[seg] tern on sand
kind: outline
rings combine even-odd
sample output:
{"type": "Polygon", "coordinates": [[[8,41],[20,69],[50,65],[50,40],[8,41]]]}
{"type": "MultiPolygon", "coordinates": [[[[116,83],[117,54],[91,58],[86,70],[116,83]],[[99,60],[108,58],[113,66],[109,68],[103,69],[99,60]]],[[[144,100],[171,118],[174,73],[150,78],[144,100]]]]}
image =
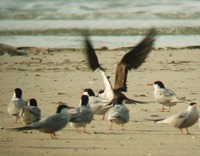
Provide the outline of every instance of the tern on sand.
{"type": "Polygon", "coordinates": [[[118,98],[114,106],[114,107],[111,108],[108,113],[108,121],[110,121],[110,126],[109,130],[112,130],[112,127],[113,123],[117,124],[122,125],[122,130],[126,130],[124,128],[124,124],[128,122],[129,122],[129,118],[130,118],[129,114],[129,110],[125,105],[123,102],[125,101],[125,98],[123,97],[118,97],[118,98]]]}
{"type": "Polygon", "coordinates": [[[197,104],[193,102],[191,103],[190,103],[186,111],[177,113],[177,114],[170,116],[165,119],[160,120],[159,118],[159,120],[155,120],[155,123],[158,123],[169,124],[175,127],[175,128],[179,128],[182,134],[186,134],[182,132],[184,128],[186,129],[186,133],[188,135],[190,134],[188,128],[189,127],[193,125],[198,121],[199,117],[199,113],[197,109],[197,104]]]}
{"type": "Polygon", "coordinates": [[[91,123],[91,122],[93,118],[93,113],[90,106],[89,101],[89,97],[86,95],[82,95],[81,98],[80,104],[74,111],[70,113],[70,118],[69,123],[70,121],[71,126],[76,128],[77,132],[79,132],[78,129],[80,127],[84,127],[84,133],[86,133],[86,125],[90,123],[91,123]]]}
{"type": "Polygon", "coordinates": [[[108,94],[106,98],[101,97],[101,93],[96,96],[94,92],[91,88],[87,88],[85,89],[84,89],[83,93],[84,95],[88,95],[89,97],[89,102],[92,110],[95,115],[102,115],[102,120],[106,119],[105,118],[105,115],[109,109],[113,106],[111,102],[114,97],[114,94],[112,89],[111,92],[111,98],[108,97],[109,96],[108,94]]]}
{"type": "Polygon", "coordinates": [[[23,100],[22,95],[22,90],[20,88],[16,88],[15,87],[13,96],[8,106],[7,110],[9,114],[15,116],[16,118],[15,122],[16,124],[19,118],[19,114],[21,110],[25,107],[26,103],[27,102],[23,100]]]}
{"type": "Polygon", "coordinates": [[[180,98],[176,96],[176,94],[172,91],[166,88],[165,88],[164,84],[160,81],[156,81],[152,84],[147,84],[154,87],[154,95],[155,101],[163,105],[162,108],[162,112],[164,112],[164,106],[168,106],[169,107],[168,112],[170,112],[170,108],[178,103],[180,103],[184,101],[185,97],[180,98]]]}
{"type": "Polygon", "coordinates": [[[20,113],[20,117],[22,121],[25,125],[28,125],[38,121],[41,119],[41,111],[39,107],[38,106],[36,99],[32,98],[29,100],[28,101],[29,105],[24,107],[21,111],[20,113]]]}
{"type": "Polygon", "coordinates": [[[57,109],[56,113],[50,116],[43,120],[41,120],[39,121],[24,127],[14,128],[10,129],[15,131],[32,130],[37,130],[41,132],[48,133],[50,134],[52,139],[56,138],[56,136],[55,132],[59,131],[67,126],[67,125],[69,121],[69,116],[67,111],[68,109],[72,109],[75,107],[70,107],[66,105],[59,105],[57,108],[57,109]]]}

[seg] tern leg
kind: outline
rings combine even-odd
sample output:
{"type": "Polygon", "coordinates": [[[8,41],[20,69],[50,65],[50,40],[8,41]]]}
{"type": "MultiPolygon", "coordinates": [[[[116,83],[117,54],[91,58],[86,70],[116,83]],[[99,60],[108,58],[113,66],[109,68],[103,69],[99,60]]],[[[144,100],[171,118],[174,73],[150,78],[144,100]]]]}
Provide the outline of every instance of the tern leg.
{"type": "Polygon", "coordinates": [[[161,112],[164,112],[164,106],[163,104],[161,112]]]}
{"type": "Polygon", "coordinates": [[[86,131],[86,124],[84,127],[84,133],[90,134],[90,133],[86,131]]]}
{"type": "Polygon", "coordinates": [[[181,130],[181,134],[184,135],[191,135],[189,132],[188,128],[186,128],[186,134],[182,132],[184,131],[181,129],[179,130],[181,130]]]}
{"type": "Polygon", "coordinates": [[[122,125],[122,131],[124,131],[125,130],[124,125],[123,123],[122,125]]]}
{"type": "Polygon", "coordinates": [[[110,124],[109,130],[113,130],[112,127],[112,121],[110,124]]]}
{"type": "Polygon", "coordinates": [[[101,120],[104,120],[105,119],[105,115],[103,115],[101,120]]]}
{"type": "Polygon", "coordinates": [[[19,118],[19,116],[17,114],[16,119],[14,122],[15,123],[17,123],[19,118]]]}
{"type": "Polygon", "coordinates": [[[191,135],[191,132],[190,134],[188,128],[186,128],[186,132],[188,133],[185,134],[190,135],[191,135]]]}
{"type": "Polygon", "coordinates": [[[86,124],[84,127],[84,133],[88,133],[86,131],[86,124]]]}
{"type": "Polygon", "coordinates": [[[169,105],[168,112],[170,112],[171,107],[169,105]]]}
{"type": "Polygon", "coordinates": [[[184,135],[183,131],[184,130],[180,129],[182,135],[184,135]]]}
{"type": "Polygon", "coordinates": [[[50,135],[52,139],[56,139],[56,135],[53,131],[53,133],[50,133],[50,135]]]}

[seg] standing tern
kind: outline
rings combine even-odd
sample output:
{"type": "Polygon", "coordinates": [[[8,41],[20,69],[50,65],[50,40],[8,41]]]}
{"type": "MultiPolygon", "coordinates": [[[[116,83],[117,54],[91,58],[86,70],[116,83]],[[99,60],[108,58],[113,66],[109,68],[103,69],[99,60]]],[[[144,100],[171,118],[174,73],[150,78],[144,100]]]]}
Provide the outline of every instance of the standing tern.
{"type": "MultiPolygon", "coordinates": [[[[112,100],[113,99],[105,98],[101,97],[101,93],[98,94],[98,96],[95,95],[93,90],[91,88],[87,88],[85,89],[84,89],[83,93],[84,95],[88,95],[89,97],[89,102],[92,110],[95,115],[102,115],[102,120],[106,119],[105,118],[105,115],[108,110],[113,106],[111,102],[112,100]]],[[[114,95],[111,96],[114,97],[114,95]]]]}
{"type": "Polygon", "coordinates": [[[36,99],[32,98],[33,99],[27,100],[29,101],[29,105],[24,107],[21,111],[20,113],[20,117],[22,121],[25,125],[28,125],[38,121],[41,119],[41,111],[37,104],[37,103],[36,99]]]}
{"type": "Polygon", "coordinates": [[[179,128],[182,134],[185,134],[182,129],[185,128],[186,128],[186,134],[188,135],[190,134],[188,128],[189,127],[193,125],[198,121],[199,117],[199,113],[197,109],[197,104],[193,102],[191,103],[190,103],[186,111],[182,112],[180,112],[174,115],[162,120],[157,120],[154,122],[159,123],[169,124],[175,127],[175,128],[179,128]]]}
{"type": "Polygon", "coordinates": [[[160,81],[156,81],[152,84],[147,84],[154,87],[154,95],[155,101],[163,105],[162,108],[162,112],[164,112],[164,106],[168,106],[169,107],[168,112],[170,112],[171,105],[172,106],[176,105],[176,104],[184,101],[184,97],[180,98],[178,98],[174,92],[166,88],[165,88],[164,84],[160,81]]]}
{"type": "Polygon", "coordinates": [[[86,95],[82,95],[81,98],[80,105],[74,110],[75,111],[70,113],[70,118],[69,123],[70,121],[71,126],[76,128],[77,132],[79,132],[78,129],[80,127],[84,127],[84,133],[86,133],[86,125],[90,123],[91,123],[91,122],[93,118],[93,113],[90,106],[89,101],[89,97],[86,95]]]}
{"type": "Polygon", "coordinates": [[[109,130],[112,130],[112,127],[113,123],[117,124],[122,125],[122,130],[126,130],[124,128],[124,124],[128,122],[129,122],[129,118],[130,118],[129,114],[129,110],[125,105],[124,103],[125,99],[125,98],[121,96],[122,97],[118,97],[118,98],[114,106],[114,107],[111,108],[108,113],[108,119],[110,122],[110,126],[109,130]]]}
{"type": "MultiPolygon", "coordinates": [[[[150,52],[151,52],[153,44],[155,40],[154,38],[156,33],[156,30],[154,29],[150,29],[146,37],[137,45],[131,50],[123,56],[120,62],[118,63],[116,71],[115,83],[114,88],[112,88],[114,92],[114,99],[118,97],[116,96],[124,96],[126,100],[126,103],[145,103],[143,102],[142,102],[130,99],[125,96],[121,91],[127,91],[127,87],[126,82],[127,80],[128,70],[135,69],[136,69],[142,65],[150,52]]],[[[103,73],[105,74],[105,70],[101,67],[99,63],[98,58],[92,45],[90,41],[88,36],[86,36],[85,39],[85,45],[86,49],[87,59],[89,63],[89,67],[94,71],[97,69],[98,69],[103,73]]],[[[107,77],[104,77],[104,85],[105,83],[105,82],[109,82],[109,86],[108,84],[106,85],[111,87],[109,89],[112,87],[107,77]]],[[[106,91],[104,95],[107,94],[106,91]]],[[[107,87],[105,86],[104,86],[105,88],[107,87]]]]}
{"type": "Polygon", "coordinates": [[[15,116],[16,118],[15,122],[16,124],[19,118],[19,114],[21,110],[25,107],[26,103],[27,102],[23,100],[22,95],[22,90],[20,88],[16,88],[15,87],[13,96],[8,106],[7,110],[9,114],[15,116]]]}
{"type": "Polygon", "coordinates": [[[69,119],[69,116],[67,111],[68,109],[72,109],[75,107],[70,107],[66,105],[59,105],[57,108],[57,109],[56,113],[50,116],[43,120],[36,122],[24,127],[14,128],[10,129],[13,130],[17,131],[30,130],[37,130],[41,132],[48,133],[49,133],[52,139],[55,139],[56,137],[55,131],[56,132],[66,127],[68,123],[69,119]]]}

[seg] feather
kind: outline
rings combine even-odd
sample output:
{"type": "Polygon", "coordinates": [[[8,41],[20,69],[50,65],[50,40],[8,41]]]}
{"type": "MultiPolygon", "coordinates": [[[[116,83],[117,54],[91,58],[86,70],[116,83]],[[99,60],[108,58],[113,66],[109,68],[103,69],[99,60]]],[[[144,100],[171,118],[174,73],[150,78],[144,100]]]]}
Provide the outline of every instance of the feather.
{"type": "Polygon", "coordinates": [[[87,58],[89,59],[87,59],[89,62],[89,66],[94,72],[97,68],[101,67],[99,63],[98,58],[96,54],[94,49],[93,48],[93,47],[88,37],[86,35],[85,40],[85,45],[87,52],[87,58]]]}
{"type": "Polygon", "coordinates": [[[146,37],[136,46],[130,51],[124,55],[120,62],[120,64],[124,64],[129,70],[133,68],[133,69],[137,69],[140,66],[145,62],[145,60],[150,52],[152,48],[153,44],[155,40],[154,38],[156,33],[156,30],[154,29],[150,29],[146,37]]]}
{"type": "Polygon", "coordinates": [[[156,33],[156,30],[154,29],[150,29],[146,37],[136,46],[122,57],[121,61],[118,63],[116,71],[115,84],[114,89],[120,91],[127,91],[127,86],[126,82],[127,80],[128,70],[135,69],[136,69],[142,65],[150,52],[151,52],[153,44],[155,40],[154,38],[156,33]]]}

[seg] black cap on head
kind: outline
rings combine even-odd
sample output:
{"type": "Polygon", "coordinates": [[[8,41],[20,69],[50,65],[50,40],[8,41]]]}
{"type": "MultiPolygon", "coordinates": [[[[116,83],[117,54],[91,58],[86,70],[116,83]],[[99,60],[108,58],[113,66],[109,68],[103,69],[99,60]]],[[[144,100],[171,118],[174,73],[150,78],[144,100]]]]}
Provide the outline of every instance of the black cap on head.
{"type": "Polygon", "coordinates": [[[62,109],[69,107],[65,105],[59,105],[57,108],[57,109],[56,113],[60,113],[62,109]]]}
{"type": "Polygon", "coordinates": [[[37,107],[37,103],[36,99],[32,98],[28,101],[30,102],[30,106],[33,106],[37,107]]]}
{"type": "Polygon", "coordinates": [[[89,96],[95,96],[95,94],[93,90],[89,88],[87,88],[83,90],[85,91],[83,92],[87,92],[89,96]]]}
{"type": "Polygon", "coordinates": [[[14,90],[17,98],[21,98],[22,96],[22,90],[19,88],[15,88],[15,90],[14,90]]]}
{"type": "Polygon", "coordinates": [[[165,88],[164,84],[160,81],[156,81],[153,83],[159,85],[160,88],[165,88]]]}
{"type": "Polygon", "coordinates": [[[197,104],[194,102],[190,103],[189,106],[192,106],[197,104]]]}
{"type": "Polygon", "coordinates": [[[87,105],[89,100],[89,97],[86,95],[82,95],[81,100],[81,105],[87,105]]]}

